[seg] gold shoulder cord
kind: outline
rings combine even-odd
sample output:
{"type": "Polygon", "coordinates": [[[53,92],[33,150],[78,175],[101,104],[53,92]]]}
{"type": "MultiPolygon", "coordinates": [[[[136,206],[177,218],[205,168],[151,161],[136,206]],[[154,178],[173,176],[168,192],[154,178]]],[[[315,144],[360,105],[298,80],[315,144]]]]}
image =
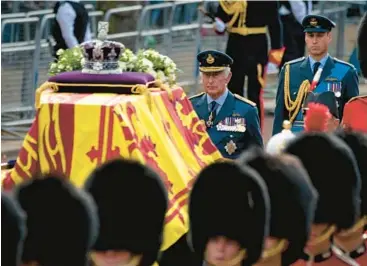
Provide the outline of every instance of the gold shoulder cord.
{"type": "Polygon", "coordinates": [[[240,15],[240,17],[238,21],[238,27],[243,27],[246,20],[247,1],[230,1],[220,0],[220,4],[223,9],[228,15],[232,15],[232,16],[231,20],[227,23],[227,28],[231,28],[238,18],[240,15]]]}
{"type": "Polygon", "coordinates": [[[307,95],[307,93],[310,89],[310,83],[308,80],[304,80],[300,86],[298,92],[296,99],[294,101],[291,99],[290,92],[290,65],[286,64],[285,68],[284,85],[284,100],[285,106],[286,108],[289,113],[289,120],[292,124],[300,110],[303,102],[305,99],[307,95]]]}

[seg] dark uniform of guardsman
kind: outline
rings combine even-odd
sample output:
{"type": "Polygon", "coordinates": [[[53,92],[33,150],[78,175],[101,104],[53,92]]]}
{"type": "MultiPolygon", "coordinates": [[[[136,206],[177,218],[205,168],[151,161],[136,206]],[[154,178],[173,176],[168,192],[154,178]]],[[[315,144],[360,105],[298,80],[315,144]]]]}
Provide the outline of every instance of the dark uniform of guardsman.
{"type": "Polygon", "coordinates": [[[20,265],[21,261],[21,257],[23,250],[23,243],[26,233],[25,215],[20,207],[16,201],[10,196],[2,192],[1,195],[1,240],[2,244],[1,249],[1,265],[14,266],[20,265]]]}
{"type": "Polygon", "coordinates": [[[199,174],[191,192],[189,202],[189,208],[190,228],[188,240],[196,254],[204,261],[204,265],[219,265],[236,266],[251,265],[259,259],[263,248],[265,239],[268,235],[270,214],[269,196],[264,182],[261,178],[254,170],[238,165],[234,162],[228,161],[223,162],[217,162],[207,167],[199,174]],[[228,253],[228,249],[232,251],[228,253]]]}
{"type": "Polygon", "coordinates": [[[304,250],[304,254],[293,266],[315,265],[326,266],[337,266],[346,264],[336,257],[331,250],[331,240],[333,235],[337,232],[351,228],[357,221],[360,216],[360,195],[361,183],[359,170],[353,153],[349,147],[340,139],[330,134],[322,133],[302,133],[288,144],[284,152],[297,156],[301,161],[308,173],[313,184],[319,195],[319,197],[310,236],[304,250]]]}
{"type": "Polygon", "coordinates": [[[283,120],[289,120],[292,124],[292,132],[298,132],[303,131],[304,125],[302,107],[303,102],[308,92],[320,93],[326,91],[331,91],[335,94],[338,104],[339,118],[342,119],[344,106],[352,97],[359,95],[359,89],[358,76],[355,68],[350,64],[332,57],[327,52],[327,48],[331,40],[331,30],[335,27],[335,23],[324,16],[310,15],[305,17],[302,23],[305,33],[306,45],[309,53],[309,57],[303,57],[286,63],[282,69],[278,86],[276,101],[275,115],[273,127],[273,135],[281,131],[283,120]]]}
{"type": "Polygon", "coordinates": [[[263,146],[263,142],[260,130],[258,111],[256,105],[252,102],[236,94],[232,94],[226,86],[231,77],[230,66],[233,61],[228,55],[214,50],[209,50],[198,54],[197,59],[199,62],[205,92],[190,98],[192,105],[200,119],[204,121],[209,135],[212,141],[224,157],[231,159],[237,158],[241,152],[253,144],[263,146]]]}
{"type": "Polygon", "coordinates": [[[367,48],[366,50],[367,44],[367,12],[366,12],[363,17],[362,19],[359,27],[357,40],[358,46],[358,58],[360,62],[360,65],[363,76],[367,78],[367,48]]]}
{"type": "Polygon", "coordinates": [[[22,258],[23,264],[31,266],[35,265],[46,266],[46,265],[59,266],[71,265],[72,266],[84,266],[88,265],[88,254],[98,232],[98,222],[96,208],[92,199],[84,192],[76,188],[64,178],[53,176],[47,176],[40,178],[36,178],[22,184],[16,191],[16,197],[22,208],[26,214],[27,233],[24,244],[24,250],[22,258]]]}
{"type": "Polygon", "coordinates": [[[239,164],[249,166],[258,172],[267,185],[270,198],[271,209],[270,230],[267,248],[264,249],[261,260],[256,263],[255,266],[268,265],[277,266],[286,265],[290,265],[300,258],[303,253],[303,249],[308,239],[313,221],[318,195],[310,180],[306,170],[295,156],[287,155],[278,155],[277,157],[267,154],[262,150],[258,148],[254,148],[243,154],[238,160],[239,164]]]}
{"type": "Polygon", "coordinates": [[[341,123],[343,128],[348,130],[361,132],[367,134],[367,95],[362,95],[353,98],[349,100],[347,104],[345,105],[342,123],[341,123]]]}
{"type": "Polygon", "coordinates": [[[163,230],[168,201],[167,192],[162,181],[157,173],[138,162],[120,159],[116,159],[108,162],[96,169],[86,181],[85,188],[91,195],[97,205],[100,224],[99,235],[92,249],[91,256],[91,264],[96,266],[105,265],[109,261],[114,261],[115,265],[146,266],[154,265],[158,257],[163,239],[163,230]]]}
{"type": "Polygon", "coordinates": [[[367,265],[367,199],[367,166],[366,162],[367,154],[367,136],[361,133],[355,132],[338,131],[337,136],[339,137],[350,147],[354,154],[357,161],[361,176],[362,185],[361,194],[361,215],[359,220],[352,228],[334,235],[334,243],[333,250],[336,255],[342,260],[355,262],[360,265],[367,265]]]}
{"type": "Polygon", "coordinates": [[[251,101],[255,102],[259,109],[261,127],[263,128],[264,113],[262,96],[266,78],[266,68],[268,61],[280,65],[284,51],[283,45],[282,26],[278,10],[279,8],[278,1],[229,1],[221,0],[216,15],[215,30],[219,33],[229,32],[229,36],[226,51],[226,53],[234,59],[234,63],[231,67],[233,76],[229,84],[229,88],[231,92],[244,96],[244,86],[245,76],[248,76],[247,92],[247,96],[251,101]],[[267,32],[270,32],[271,45],[271,49],[269,54],[268,45],[267,32]]]}

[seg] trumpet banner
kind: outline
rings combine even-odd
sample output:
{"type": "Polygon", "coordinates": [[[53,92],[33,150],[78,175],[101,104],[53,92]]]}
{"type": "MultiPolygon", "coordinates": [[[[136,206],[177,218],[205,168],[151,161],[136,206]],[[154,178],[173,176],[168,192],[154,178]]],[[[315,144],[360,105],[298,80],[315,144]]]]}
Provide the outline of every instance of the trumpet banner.
{"type": "Polygon", "coordinates": [[[97,166],[113,158],[120,157],[134,159],[148,165],[159,173],[169,193],[169,207],[166,216],[163,250],[167,249],[188,231],[188,219],[187,204],[189,192],[195,177],[202,168],[222,157],[210,139],[206,131],[204,123],[199,119],[182,88],[177,87],[172,89],[170,94],[164,91],[151,92],[150,104],[147,103],[147,98],[143,95],[89,94],[58,93],[46,89],[41,96],[40,106],[37,112],[34,122],[25,138],[14,168],[6,174],[2,184],[5,189],[11,189],[15,185],[33,177],[39,173],[57,173],[69,177],[71,182],[80,188],[92,170],[97,166]]]}

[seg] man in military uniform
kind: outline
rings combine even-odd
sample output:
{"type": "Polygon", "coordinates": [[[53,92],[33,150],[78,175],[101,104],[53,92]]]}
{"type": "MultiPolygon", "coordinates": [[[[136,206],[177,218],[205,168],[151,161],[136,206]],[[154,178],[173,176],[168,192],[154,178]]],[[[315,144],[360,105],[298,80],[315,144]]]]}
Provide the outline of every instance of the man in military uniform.
{"type": "Polygon", "coordinates": [[[227,87],[232,75],[229,67],[233,62],[232,58],[225,54],[214,50],[208,50],[198,54],[197,59],[199,62],[203,85],[205,92],[190,98],[193,106],[200,119],[204,120],[210,138],[224,157],[231,159],[237,158],[241,152],[253,144],[262,146],[263,142],[260,130],[258,112],[256,104],[236,94],[232,94],[227,87]]]}
{"type": "Polygon", "coordinates": [[[226,31],[229,32],[229,36],[226,51],[226,53],[234,59],[234,63],[231,67],[233,76],[229,84],[229,88],[231,92],[243,96],[245,76],[248,78],[247,91],[247,96],[251,101],[255,102],[259,109],[260,120],[261,128],[263,128],[264,113],[262,96],[266,78],[266,68],[268,60],[278,65],[280,64],[284,53],[282,31],[282,26],[278,12],[278,1],[231,1],[221,0],[217,11],[214,25],[216,32],[222,34],[226,31]],[[268,41],[266,33],[270,32],[271,46],[271,50],[268,55],[268,41]]]}
{"type": "Polygon", "coordinates": [[[367,154],[367,136],[356,132],[337,131],[337,136],[339,137],[350,147],[354,154],[360,171],[362,184],[361,195],[361,213],[359,221],[350,229],[340,232],[334,235],[334,241],[333,251],[340,259],[357,263],[360,265],[367,265],[367,234],[363,234],[367,228],[367,166],[366,162],[367,154]]]}
{"type": "Polygon", "coordinates": [[[286,119],[292,123],[292,131],[295,132],[303,131],[304,126],[302,108],[303,101],[308,92],[312,91],[316,93],[327,91],[333,91],[338,101],[339,118],[342,118],[345,103],[353,97],[359,95],[358,80],[358,76],[356,70],[352,65],[332,57],[328,53],[328,47],[332,40],[331,30],[335,27],[335,23],[323,16],[311,15],[305,17],[302,23],[304,28],[306,45],[309,55],[286,63],[282,69],[279,81],[276,99],[276,104],[273,131],[273,135],[281,131],[282,122],[286,119]]]}
{"type": "Polygon", "coordinates": [[[15,195],[21,207],[27,215],[26,219],[27,233],[24,244],[24,250],[22,258],[23,265],[27,266],[40,265],[47,265],[62,266],[66,265],[77,266],[84,266],[88,265],[88,254],[98,234],[98,223],[96,206],[88,194],[74,187],[66,178],[55,176],[44,176],[34,178],[27,182],[21,184],[16,190],[15,195]]]}
{"type": "Polygon", "coordinates": [[[108,162],[97,168],[93,172],[86,182],[85,189],[90,193],[98,208],[98,214],[100,222],[100,228],[98,237],[91,251],[91,257],[92,265],[98,266],[107,265],[152,266],[155,263],[158,257],[163,239],[163,229],[168,203],[168,199],[167,192],[162,181],[157,173],[138,162],[120,159],[116,159],[108,162]]]}
{"type": "Polygon", "coordinates": [[[348,102],[345,106],[342,123],[342,127],[349,130],[362,132],[367,134],[367,95],[363,95],[365,96],[358,96],[351,99],[348,102]]]}
{"type": "Polygon", "coordinates": [[[233,266],[252,265],[260,258],[265,239],[268,235],[270,214],[269,196],[264,182],[256,172],[248,167],[243,167],[231,161],[213,163],[201,171],[195,182],[190,195],[189,206],[189,212],[190,228],[188,240],[196,254],[204,261],[204,265],[222,265],[233,266]]]}
{"type": "Polygon", "coordinates": [[[310,236],[304,250],[304,254],[293,266],[315,265],[330,266],[346,265],[331,252],[331,240],[333,235],[337,232],[351,228],[357,221],[360,211],[360,192],[361,186],[359,169],[352,151],[342,140],[330,134],[322,133],[299,134],[292,142],[289,142],[284,152],[298,157],[307,171],[313,185],[319,194],[319,198],[316,209],[310,236]]]}
{"type": "Polygon", "coordinates": [[[9,195],[1,191],[1,243],[2,241],[1,250],[1,261],[2,265],[15,266],[21,265],[21,257],[23,250],[23,245],[26,232],[25,216],[21,208],[15,200],[9,195]]]}
{"type": "Polygon", "coordinates": [[[254,148],[242,154],[237,163],[243,165],[247,165],[257,171],[265,182],[269,192],[271,209],[270,228],[269,236],[267,240],[267,244],[263,251],[261,259],[254,265],[258,266],[267,265],[277,266],[290,265],[300,258],[303,253],[303,249],[308,239],[315,212],[318,195],[310,180],[306,170],[295,156],[287,155],[278,155],[277,157],[267,154],[262,150],[258,148],[254,148]]]}

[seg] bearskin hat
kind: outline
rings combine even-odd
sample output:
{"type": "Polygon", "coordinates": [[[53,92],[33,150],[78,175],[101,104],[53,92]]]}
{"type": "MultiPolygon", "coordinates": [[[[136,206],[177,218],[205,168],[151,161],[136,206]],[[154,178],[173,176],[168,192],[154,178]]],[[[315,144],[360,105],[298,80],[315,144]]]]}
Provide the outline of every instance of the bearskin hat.
{"type": "Polygon", "coordinates": [[[137,255],[139,254],[143,255],[142,261],[142,265],[151,265],[157,260],[162,242],[164,224],[168,203],[168,198],[167,191],[159,175],[151,169],[138,162],[121,159],[116,159],[108,162],[95,169],[85,184],[85,189],[91,194],[97,205],[100,224],[100,231],[99,236],[93,248],[94,251],[121,250],[125,250],[137,255]]]}
{"type": "Polygon", "coordinates": [[[262,150],[258,148],[253,148],[242,154],[238,161],[239,165],[247,165],[257,171],[265,182],[267,186],[270,198],[271,209],[270,230],[269,236],[281,239],[287,239],[289,244],[287,249],[282,255],[282,265],[289,265],[296,261],[303,253],[303,249],[307,241],[313,221],[318,195],[310,180],[307,172],[300,161],[294,156],[286,154],[274,156],[267,154],[262,150]]]}
{"type": "Polygon", "coordinates": [[[189,206],[190,230],[189,235],[190,243],[196,254],[204,259],[204,255],[208,241],[212,238],[218,236],[224,236],[239,243],[241,247],[247,251],[246,264],[250,265],[259,259],[263,248],[264,240],[268,235],[269,217],[270,206],[269,205],[269,196],[264,182],[254,170],[245,167],[241,167],[234,162],[225,161],[213,163],[202,170],[199,174],[195,182],[190,195],[189,206]]]}
{"type": "Polygon", "coordinates": [[[20,265],[21,261],[21,256],[23,249],[23,243],[26,233],[25,215],[23,211],[15,200],[9,195],[2,192],[1,195],[1,242],[2,240],[1,251],[2,254],[1,259],[1,264],[9,266],[16,266],[20,265]]]}
{"type": "Polygon", "coordinates": [[[68,265],[87,265],[87,260],[88,253],[98,234],[98,223],[96,209],[92,199],[84,192],[77,189],[63,177],[48,175],[47,176],[35,178],[21,185],[16,191],[16,196],[22,208],[27,215],[27,223],[28,233],[24,245],[24,250],[22,259],[25,264],[32,262],[36,262],[41,265],[63,266],[68,265]]]}
{"type": "Polygon", "coordinates": [[[285,151],[298,157],[306,169],[314,186],[318,192],[319,197],[315,214],[314,223],[319,224],[323,223],[334,224],[340,229],[347,229],[353,226],[359,216],[360,204],[360,190],[361,188],[360,175],[355,157],[349,147],[341,140],[334,136],[319,132],[300,134],[288,145],[285,151]]]}

